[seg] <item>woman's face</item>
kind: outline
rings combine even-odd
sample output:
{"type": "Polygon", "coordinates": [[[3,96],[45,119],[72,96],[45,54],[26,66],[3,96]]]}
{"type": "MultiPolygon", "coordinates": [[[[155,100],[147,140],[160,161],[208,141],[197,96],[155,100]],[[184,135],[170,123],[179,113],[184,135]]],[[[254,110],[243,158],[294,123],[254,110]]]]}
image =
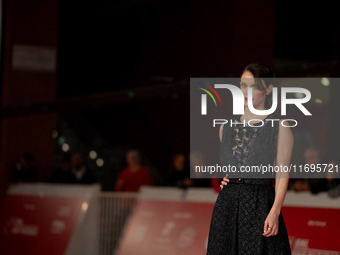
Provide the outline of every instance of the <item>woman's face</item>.
{"type": "Polygon", "coordinates": [[[263,80],[261,80],[261,83],[255,83],[255,81],[254,77],[252,73],[248,71],[246,71],[242,74],[241,78],[240,87],[244,95],[245,103],[245,107],[248,107],[248,87],[252,87],[252,101],[254,108],[259,110],[261,109],[265,109],[265,100],[266,96],[270,93],[272,89],[272,85],[271,85],[267,87],[266,86],[263,80]]]}

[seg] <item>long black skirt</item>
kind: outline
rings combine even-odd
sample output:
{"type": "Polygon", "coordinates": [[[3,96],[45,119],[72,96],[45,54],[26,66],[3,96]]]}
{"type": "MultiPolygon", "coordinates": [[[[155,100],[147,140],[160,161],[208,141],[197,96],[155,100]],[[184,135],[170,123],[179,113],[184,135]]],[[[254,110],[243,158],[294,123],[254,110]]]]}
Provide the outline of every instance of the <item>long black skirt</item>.
{"type": "Polygon", "coordinates": [[[266,185],[239,183],[228,183],[220,192],[217,198],[212,215],[208,241],[207,255],[232,255],[236,254],[267,255],[291,255],[290,245],[287,231],[282,213],[279,216],[279,227],[278,234],[274,236],[266,237],[262,235],[266,218],[274,202],[275,196],[275,188],[271,185],[266,185]]]}

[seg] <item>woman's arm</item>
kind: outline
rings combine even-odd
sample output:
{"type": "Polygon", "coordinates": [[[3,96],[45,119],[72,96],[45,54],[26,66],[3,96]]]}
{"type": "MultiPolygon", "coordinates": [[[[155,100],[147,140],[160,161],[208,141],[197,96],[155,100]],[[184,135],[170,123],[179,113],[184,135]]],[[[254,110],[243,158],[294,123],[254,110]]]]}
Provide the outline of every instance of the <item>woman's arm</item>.
{"type": "MultiPolygon", "coordinates": [[[[283,202],[284,201],[288,185],[289,177],[289,173],[276,173],[275,190],[275,199],[271,209],[264,223],[263,236],[267,237],[274,236],[278,233],[279,229],[279,220],[278,220],[283,202]]],[[[286,127],[282,126],[282,120],[280,120],[278,135],[277,146],[276,157],[274,165],[281,166],[289,166],[294,142],[293,136],[290,127],[286,127]]]]}
{"type": "Polygon", "coordinates": [[[222,124],[220,125],[219,134],[220,142],[222,142],[223,132],[223,128],[224,124],[222,124]]]}
{"type": "MultiPolygon", "coordinates": [[[[278,137],[277,146],[277,152],[276,156],[275,165],[280,166],[288,166],[289,169],[294,142],[294,139],[290,127],[286,127],[282,126],[282,120],[280,120],[278,137]]],[[[271,212],[278,216],[279,216],[281,209],[283,203],[285,198],[288,186],[289,177],[289,173],[276,173],[275,188],[275,199],[272,207],[271,212]]]]}

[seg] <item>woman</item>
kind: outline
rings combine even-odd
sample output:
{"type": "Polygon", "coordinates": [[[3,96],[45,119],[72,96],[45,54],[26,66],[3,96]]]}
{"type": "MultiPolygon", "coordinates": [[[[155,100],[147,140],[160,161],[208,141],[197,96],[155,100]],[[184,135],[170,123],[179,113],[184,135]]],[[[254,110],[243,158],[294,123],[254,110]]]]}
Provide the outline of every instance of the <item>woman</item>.
{"type": "MultiPolygon", "coordinates": [[[[282,255],[291,254],[290,246],[287,232],[281,209],[287,190],[289,178],[282,173],[276,173],[275,178],[230,178],[230,174],[225,177],[221,183],[221,188],[215,204],[212,216],[208,240],[207,255],[238,254],[244,254],[261,255],[265,254],[282,255]],[[272,184],[275,179],[275,190],[272,184]]],[[[271,119],[279,119],[273,114],[266,116],[253,114],[248,107],[248,87],[252,86],[252,102],[255,109],[264,110],[271,107],[271,102],[273,85],[264,78],[273,77],[272,73],[268,68],[258,64],[250,64],[243,70],[240,85],[245,98],[245,108],[244,115],[235,119],[235,121],[245,122],[247,126],[239,125],[221,125],[219,134],[221,143],[220,152],[221,165],[235,164],[239,167],[243,165],[289,165],[294,142],[290,128],[282,126],[281,121],[267,121],[271,119]],[[249,119],[261,119],[265,124],[254,127],[247,125],[249,119]]],[[[252,126],[262,121],[250,122],[252,126]]]]}

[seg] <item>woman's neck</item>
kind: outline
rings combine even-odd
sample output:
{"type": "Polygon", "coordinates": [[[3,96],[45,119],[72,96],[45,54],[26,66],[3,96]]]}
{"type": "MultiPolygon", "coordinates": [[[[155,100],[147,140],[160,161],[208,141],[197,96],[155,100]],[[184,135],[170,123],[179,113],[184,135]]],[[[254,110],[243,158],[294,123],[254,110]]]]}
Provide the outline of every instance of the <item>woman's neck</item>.
{"type": "MultiPolygon", "coordinates": [[[[251,119],[262,119],[262,120],[266,118],[266,116],[262,115],[257,115],[251,112],[248,107],[245,107],[245,110],[243,116],[242,114],[242,119],[248,120],[251,119]]],[[[263,108],[257,110],[266,110],[266,109],[263,105],[263,108]]]]}

